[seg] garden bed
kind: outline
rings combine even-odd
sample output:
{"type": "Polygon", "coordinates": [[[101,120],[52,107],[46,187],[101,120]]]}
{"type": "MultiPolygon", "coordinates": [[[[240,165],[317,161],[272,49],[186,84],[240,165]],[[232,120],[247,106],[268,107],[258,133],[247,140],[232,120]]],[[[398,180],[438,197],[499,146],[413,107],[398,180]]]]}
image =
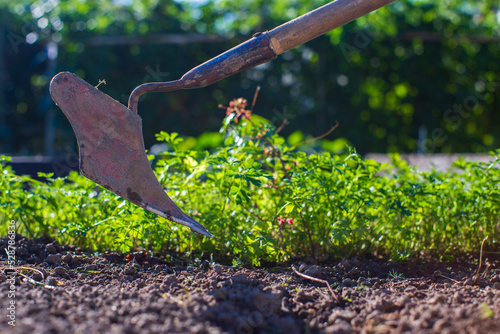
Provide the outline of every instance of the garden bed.
{"type": "MultiPolygon", "coordinates": [[[[500,262],[490,257],[483,265],[476,283],[477,261],[464,259],[449,263],[421,260],[398,263],[381,259],[348,259],[322,266],[310,265],[298,262],[293,265],[299,272],[327,281],[333,288],[338,300],[330,293],[325,284],[298,276],[288,267],[253,269],[226,266],[203,260],[193,263],[178,261],[168,262],[144,253],[108,253],[93,255],[71,246],[61,246],[46,237],[35,241],[17,236],[16,265],[38,270],[17,270],[27,277],[16,275],[15,297],[16,307],[16,326],[11,328],[14,333],[285,333],[497,333],[500,326],[500,262]]],[[[0,292],[2,296],[2,311],[7,309],[10,272],[2,270],[0,277],[0,292]]],[[[0,239],[0,248],[7,248],[7,239],[0,239]]],[[[2,251],[1,260],[6,264],[7,256],[2,251]]],[[[6,317],[1,321],[7,326],[6,317]]]]}

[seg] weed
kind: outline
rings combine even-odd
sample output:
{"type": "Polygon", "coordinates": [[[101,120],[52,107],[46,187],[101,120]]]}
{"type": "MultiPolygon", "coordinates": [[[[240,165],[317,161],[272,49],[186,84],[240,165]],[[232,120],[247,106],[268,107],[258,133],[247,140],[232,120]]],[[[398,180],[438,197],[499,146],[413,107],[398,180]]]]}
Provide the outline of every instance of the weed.
{"type": "Polygon", "coordinates": [[[232,265],[234,268],[238,268],[242,267],[243,263],[240,258],[236,257],[232,259],[232,265]]]}
{"type": "Polygon", "coordinates": [[[369,289],[368,287],[362,284],[358,284],[354,289],[357,291],[365,290],[369,289]]]}
{"type": "Polygon", "coordinates": [[[388,273],[388,276],[392,278],[392,279],[399,280],[403,279],[404,277],[402,273],[396,272],[398,271],[394,269],[392,270],[388,273]]]}
{"type": "Polygon", "coordinates": [[[492,317],[493,315],[494,317],[494,312],[485,302],[481,303],[480,307],[482,314],[482,319],[487,319],[492,317]]]}
{"type": "MultiPolygon", "coordinates": [[[[238,98],[227,108],[221,131],[223,143],[211,152],[187,149],[182,139],[175,133],[159,132],[157,139],[167,144],[171,149],[154,157],[153,164],[157,177],[170,196],[180,207],[210,230],[217,237],[210,239],[190,232],[187,228],[165,220],[130,203],[76,173],[71,173],[68,178],[55,178],[47,174],[45,183],[15,174],[9,166],[0,163],[0,217],[5,221],[15,220],[17,232],[32,237],[48,234],[61,242],[98,250],[116,250],[127,252],[133,249],[145,249],[188,254],[216,254],[236,259],[234,265],[246,264],[277,263],[297,257],[317,259],[335,258],[369,252],[388,255],[391,259],[402,259],[423,254],[447,256],[474,251],[486,236],[490,234],[492,245],[499,244],[495,229],[500,223],[500,149],[492,154],[492,164],[459,160],[454,165],[460,172],[417,172],[396,155],[392,155],[393,167],[362,158],[351,147],[345,155],[334,155],[329,152],[315,152],[308,154],[298,147],[290,146],[271,123],[246,109],[246,101],[238,98]]],[[[0,226],[0,235],[7,235],[6,224],[0,226]]]]}

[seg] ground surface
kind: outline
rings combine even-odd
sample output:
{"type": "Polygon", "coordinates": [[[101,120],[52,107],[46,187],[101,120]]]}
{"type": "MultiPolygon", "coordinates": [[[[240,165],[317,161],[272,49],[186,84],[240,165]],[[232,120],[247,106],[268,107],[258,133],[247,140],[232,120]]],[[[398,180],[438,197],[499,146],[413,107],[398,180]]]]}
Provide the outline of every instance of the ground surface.
{"type": "MultiPolygon", "coordinates": [[[[297,263],[296,267],[300,272],[326,280],[333,286],[340,301],[335,300],[325,284],[300,277],[289,268],[254,270],[230,267],[204,262],[191,266],[175,266],[141,253],[127,256],[112,253],[92,257],[73,247],[58,245],[47,240],[34,241],[19,237],[17,244],[17,265],[36,268],[40,271],[20,271],[33,280],[17,275],[15,289],[16,327],[8,326],[7,307],[12,298],[8,298],[10,271],[0,270],[1,321],[0,332],[27,333],[300,333],[500,333],[500,266],[498,261],[489,259],[490,266],[485,275],[474,284],[477,263],[463,261],[459,263],[413,262],[401,264],[379,260],[348,259],[328,266],[316,266],[297,263]]],[[[0,239],[0,249],[7,248],[7,239],[0,239]]],[[[6,257],[2,250],[1,263],[5,263],[6,257]]]]}

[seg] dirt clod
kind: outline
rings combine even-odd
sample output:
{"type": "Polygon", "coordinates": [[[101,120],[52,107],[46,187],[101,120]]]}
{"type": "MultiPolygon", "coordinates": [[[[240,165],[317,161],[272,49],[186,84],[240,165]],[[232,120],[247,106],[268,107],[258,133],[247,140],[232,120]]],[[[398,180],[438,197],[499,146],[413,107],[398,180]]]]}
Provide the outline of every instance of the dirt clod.
{"type": "Polygon", "coordinates": [[[57,267],[54,269],[54,273],[60,276],[67,276],[67,272],[65,268],[63,267],[57,267]]]}
{"type": "Polygon", "coordinates": [[[69,253],[65,255],[64,255],[62,259],[62,261],[69,265],[71,262],[73,258],[71,254],[69,253]]]}
{"type": "Polygon", "coordinates": [[[44,261],[50,264],[59,265],[62,261],[62,259],[60,255],[58,254],[51,254],[46,257],[44,261]]]}
{"type": "Polygon", "coordinates": [[[132,275],[137,273],[137,270],[132,266],[128,266],[123,270],[123,274],[128,275],[132,275]]]}
{"type": "Polygon", "coordinates": [[[54,277],[50,276],[52,277],[48,277],[47,281],[47,285],[54,286],[58,285],[59,281],[54,277]]]}
{"type": "Polygon", "coordinates": [[[223,271],[222,266],[218,265],[214,265],[213,268],[214,272],[216,272],[218,274],[222,274],[223,271]]]}

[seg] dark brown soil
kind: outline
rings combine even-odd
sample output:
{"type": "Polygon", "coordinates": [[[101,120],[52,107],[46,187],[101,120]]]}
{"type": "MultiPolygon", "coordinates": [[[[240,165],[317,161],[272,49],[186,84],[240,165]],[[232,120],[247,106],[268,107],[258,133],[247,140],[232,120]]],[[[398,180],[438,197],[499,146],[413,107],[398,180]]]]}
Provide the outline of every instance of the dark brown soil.
{"type": "MultiPolygon", "coordinates": [[[[314,333],[500,333],[500,261],[489,259],[490,266],[483,265],[481,272],[484,276],[474,284],[477,263],[462,261],[458,263],[445,263],[416,261],[401,264],[379,260],[348,259],[328,266],[316,266],[297,263],[296,267],[302,273],[328,281],[340,299],[336,301],[324,284],[300,277],[289,268],[253,269],[236,268],[204,262],[183,266],[175,266],[143,253],[124,255],[113,253],[91,256],[73,247],[17,237],[16,265],[39,270],[17,270],[29,279],[6,269],[4,264],[0,274],[1,318],[0,332],[27,333],[314,333]],[[7,298],[10,288],[9,279],[15,276],[15,327],[8,325],[7,307],[12,298],[7,298]]],[[[7,248],[7,239],[0,239],[0,249],[7,248]]],[[[7,257],[2,250],[1,261],[6,264],[7,257]]]]}

